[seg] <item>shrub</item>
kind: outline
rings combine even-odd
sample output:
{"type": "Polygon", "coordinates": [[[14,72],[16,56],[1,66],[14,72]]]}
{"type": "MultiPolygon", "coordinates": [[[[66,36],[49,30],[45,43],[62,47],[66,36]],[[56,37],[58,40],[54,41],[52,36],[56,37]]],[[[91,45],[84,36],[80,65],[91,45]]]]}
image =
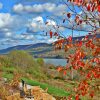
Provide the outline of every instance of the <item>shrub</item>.
{"type": "Polygon", "coordinates": [[[42,66],[44,65],[44,61],[43,58],[38,58],[37,61],[38,64],[42,66]]]}

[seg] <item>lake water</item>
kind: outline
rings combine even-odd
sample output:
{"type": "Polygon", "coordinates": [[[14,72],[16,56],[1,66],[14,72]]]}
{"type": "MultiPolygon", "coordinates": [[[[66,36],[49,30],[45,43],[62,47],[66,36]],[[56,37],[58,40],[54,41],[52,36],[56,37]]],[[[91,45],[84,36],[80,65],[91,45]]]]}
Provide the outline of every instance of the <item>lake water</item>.
{"type": "Polygon", "coordinates": [[[62,65],[60,66],[66,66],[67,61],[65,60],[67,59],[54,59],[48,58],[44,58],[44,62],[48,64],[52,64],[56,66],[62,65]]]}

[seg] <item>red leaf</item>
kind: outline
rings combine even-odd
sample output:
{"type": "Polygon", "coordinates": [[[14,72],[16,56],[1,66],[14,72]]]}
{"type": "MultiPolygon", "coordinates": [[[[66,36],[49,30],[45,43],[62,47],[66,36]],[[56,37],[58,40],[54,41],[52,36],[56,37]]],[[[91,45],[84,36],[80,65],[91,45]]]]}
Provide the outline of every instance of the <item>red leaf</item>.
{"type": "Polygon", "coordinates": [[[98,5],[98,10],[100,13],[100,5],[98,5]]]}
{"type": "Polygon", "coordinates": [[[75,97],[75,100],[79,100],[79,96],[78,93],[75,97]]]}
{"type": "Polygon", "coordinates": [[[58,33],[56,32],[55,31],[54,36],[58,36],[58,33]]]}
{"type": "Polygon", "coordinates": [[[52,38],[53,33],[54,32],[50,31],[50,38],[52,38]]]}
{"type": "Polygon", "coordinates": [[[85,96],[86,94],[86,92],[84,91],[82,91],[82,96],[85,96]]]}
{"type": "Polygon", "coordinates": [[[94,46],[96,45],[92,44],[89,46],[93,49],[96,47],[94,46]]]}
{"type": "Polygon", "coordinates": [[[82,45],[82,41],[79,41],[78,46],[81,47],[82,45]]]}
{"type": "Polygon", "coordinates": [[[87,35],[84,37],[87,39],[90,37],[87,35]]]}
{"type": "Polygon", "coordinates": [[[95,97],[94,96],[94,94],[93,90],[90,94],[91,98],[95,97]]]}
{"type": "Polygon", "coordinates": [[[65,70],[63,74],[66,75],[67,74],[65,70]]]}
{"type": "Polygon", "coordinates": [[[82,24],[82,20],[80,20],[79,23],[82,24]]]}
{"type": "Polygon", "coordinates": [[[76,16],[75,21],[79,26],[80,21],[79,18],[79,17],[80,16],[76,16]]]}
{"type": "Polygon", "coordinates": [[[68,39],[68,41],[72,41],[72,36],[69,36],[68,39]]]}
{"type": "Polygon", "coordinates": [[[73,66],[73,69],[77,70],[79,68],[77,66],[73,66]]]}
{"type": "Polygon", "coordinates": [[[78,61],[77,64],[78,66],[83,67],[85,65],[84,62],[80,61],[78,61]]]}
{"type": "Polygon", "coordinates": [[[87,75],[87,78],[91,78],[91,74],[89,72],[87,75]]]}
{"type": "Polygon", "coordinates": [[[84,0],[80,0],[80,3],[84,2],[82,1],[84,0]]]}
{"type": "Polygon", "coordinates": [[[79,0],[75,0],[75,2],[73,3],[78,4],[79,2],[79,0]]]}
{"type": "Polygon", "coordinates": [[[100,63],[100,59],[98,58],[94,58],[94,62],[99,63],[100,63]]]}
{"type": "Polygon", "coordinates": [[[90,10],[91,7],[89,3],[87,6],[87,11],[91,11],[90,10]]]}
{"type": "Polygon", "coordinates": [[[71,17],[71,13],[68,13],[67,16],[69,19],[71,17]]]}
{"type": "Polygon", "coordinates": [[[63,69],[60,67],[58,67],[57,70],[59,72],[63,69]]]}

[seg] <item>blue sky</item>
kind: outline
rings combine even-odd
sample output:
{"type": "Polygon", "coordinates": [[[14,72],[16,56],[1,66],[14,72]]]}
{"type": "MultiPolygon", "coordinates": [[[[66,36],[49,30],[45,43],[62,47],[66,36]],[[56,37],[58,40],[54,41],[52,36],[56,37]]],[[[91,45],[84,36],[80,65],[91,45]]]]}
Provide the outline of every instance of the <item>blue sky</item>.
{"type": "MultiPolygon", "coordinates": [[[[51,30],[55,32],[56,30],[51,26],[53,25],[57,25],[61,23],[64,18],[66,18],[66,16],[62,14],[68,12],[68,10],[65,4],[60,1],[62,0],[0,0],[0,49],[3,49],[12,46],[26,44],[30,44],[42,42],[50,43],[56,40],[56,38],[52,38],[52,40],[49,36],[45,36],[45,32],[49,32],[51,30]],[[45,25],[45,22],[48,22],[48,25],[45,25]],[[50,17],[47,17],[48,16],[50,17]]],[[[64,28],[60,28],[57,30],[66,36],[66,37],[70,35],[71,35],[71,30],[68,30],[64,28]]],[[[74,36],[79,36],[79,32],[75,31],[74,36]]],[[[81,31],[81,35],[83,35],[86,33],[82,32],[81,31]]],[[[77,8],[75,9],[79,11],[77,12],[80,12],[77,8]]],[[[68,23],[65,23],[65,25],[68,25],[68,23]]],[[[70,24],[69,25],[70,27],[70,24]]]]}

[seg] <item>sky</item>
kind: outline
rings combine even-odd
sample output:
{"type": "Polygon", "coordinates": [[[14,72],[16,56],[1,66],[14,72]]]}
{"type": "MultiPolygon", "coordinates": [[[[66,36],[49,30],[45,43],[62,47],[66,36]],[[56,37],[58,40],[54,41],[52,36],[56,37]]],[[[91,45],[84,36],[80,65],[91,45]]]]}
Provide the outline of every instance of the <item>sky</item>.
{"type": "MultiPolygon", "coordinates": [[[[17,45],[33,44],[38,43],[44,42],[46,43],[50,43],[56,40],[56,38],[50,38],[50,36],[45,36],[45,33],[50,31],[51,29],[54,33],[56,31],[53,26],[54,25],[60,24],[63,18],[67,17],[62,14],[68,11],[68,9],[64,3],[60,1],[63,1],[61,0],[0,0],[0,49],[2,49],[17,45]],[[48,25],[45,25],[46,22],[48,22],[48,25]]],[[[71,30],[68,30],[64,28],[60,28],[57,31],[63,34],[67,37],[67,36],[71,35],[71,30]]],[[[80,33],[76,31],[75,36],[79,36],[80,33]]],[[[84,35],[83,31],[81,34],[82,35],[84,35]]],[[[79,10],[78,12],[80,12],[79,10]]]]}

